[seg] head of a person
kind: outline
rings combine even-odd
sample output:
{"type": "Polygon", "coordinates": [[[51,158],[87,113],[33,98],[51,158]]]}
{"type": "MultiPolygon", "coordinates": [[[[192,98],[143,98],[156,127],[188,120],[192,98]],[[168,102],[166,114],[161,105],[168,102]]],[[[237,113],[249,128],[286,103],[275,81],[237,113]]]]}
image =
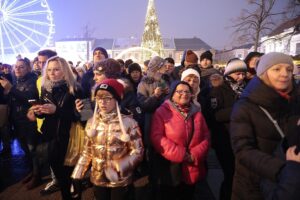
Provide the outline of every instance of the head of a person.
{"type": "Polygon", "coordinates": [[[46,85],[51,83],[52,82],[53,83],[61,81],[65,81],[69,88],[69,92],[73,94],[74,94],[76,82],[73,71],[72,70],[67,61],[63,58],[56,56],[49,58],[46,63],[44,68],[42,80],[42,85],[46,85]]]}
{"type": "Polygon", "coordinates": [[[166,68],[166,72],[167,74],[171,74],[172,73],[174,69],[175,63],[174,59],[170,57],[169,57],[165,58],[165,60],[164,67],[166,68]]]}
{"type": "Polygon", "coordinates": [[[171,101],[181,106],[188,105],[191,103],[193,94],[193,90],[189,84],[183,81],[181,81],[179,82],[174,84],[171,89],[170,96],[169,96],[171,101]]]}
{"type": "Polygon", "coordinates": [[[195,69],[189,68],[185,70],[184,70],[181,75],[181,81],[187,82],[191,87],[192,88],[194,93],[192,94],[195,96],[197,96],[200,91],[200,76],[198,72],[195,69]]]}
{"type": "Polygon", "coordinates": [[[12,70],[12,66],[8,64],[3,64],[2,67],[2,72],[5,74],[11,74],[12,70]]]}
{"type": "Polygon", "coordinates": [[[212,87],[217,87],[223,84],[223,76],[221,74],[216,73],[212,74],[209,78],[210,84],[212,87]]]}
{"type": "Polygon", "coordinates": [[[164,59],[159,56],[155,56],[151,58],[149,62],[148,67],[147,76],[154,77],[160,78],[160,76],[158,75],[164,74],[166,71],[164,67],[164,59]]]}
{"type": "Polygon", "coordinates": [[[139,82],[142,76],[142,72],[141,67],[138,63],[133,63],[129,65],[128,68],[128,72],[131,79],[135,82],[139,82]]]}
{"type": "Polygon", "coordinates": [[[255,70],[256,67],[260,57],[265,54],[258,52],[250,52],[246,57],[244,60],[244,61],[246,64],[248,69],[250,68],[255,70]]]}
{"type": "Polygon", "coordinates": [[[14,67],[14,71],[16,78],[20,78],[23,77],[30,72],[31,72],[32,68],[31,70],[30,60],[29,59],[25,57],[26,58],[21,58],[17,60],[15,65],[14,67]]]}
{"type": "Polygon", "coordinates": [[[229,60],[226,66],[225,67],[224,76],[230,77],[231,79],[238,83],[240,83],[244,81],[246,75],[247,67],[244,61],[243,61],[238,58],[234,58],[230,60],[229,60]]]}
{"type": "Polygon", "coordinates": [[[129,74],[128,69],[129,65],[133,63],[133,60],[131,59],[127,59],[126,61],[125,59],[124,66],[125,70],[127,74],[129,74]]]}
{"type": "Polygon", "coordinates": [[[264,83],[278,92],[287,93],[291,91],[293,86],[292,80],[294,68],[293,60],[292,60],[291,56],[287,55],[283,53],[275,52],[271,52],[266,54],[261,57],[257,66],[256,71],[257,75],[264,83]]]}
{"type": "Polygon", "coordinates": [[[82,79],[82,77],[86,72],[85,67],[81,66],[78,66],[75,68],[80,78],[81,77],[82,79]]]}
{"type": "Polygon", "coordinates": [[[94,80],[96,84],[98,84],[104,80],[108,78],[116,78],[114,79],[120,78],[121,72],[121,67],[119,62],[111,58],[107,58],[109,59],[105,59],[95,64],[93,71],[94,73],[94,80]]]}
{"type": "Polygon", "coordinates": [[[187,67],[191,65],[198,64],[198,57],[195,52],[191,50],[187,50],[185,56],[184,66],[187,67]]]}
{"type": "Polygon", "coordinates": [[[57,53],[55,51],[48,49],[44,49],[46,50],[42,50],[38,52],[38,59],[36,69],[33,70],[37,71],[41,71],[39,72],[43,71],[43,67],[44,67],[48,58],[52,57],[57,56],[57,53]]]}
{"type": "Polygon", "coordinates": [[[108,54],[105,48],[101,47],[96,47],[93,51],[93,62],[96,63],[108,58],[108,54]]]}
{"type": "Polygon", "coordinates": [[[123,59],[118,59],[116,60],[120,63],[121,69],[121,73],[123,73],[125,69],[125,63],[123,59]]]}
{"type": "Polygon", "coordinates": [[[109,113],[115,110],[116,108],[116,103],[120,103],[123,97],[124,93],[124,88],[122,84],[115,79],[105,79],[96,87],[95,92],[95,98],[97,102],[100,113],[109,113]]]}
{"type": "Polygon", "coordinates": [[[207,68],[211,66],[212,64],[213,59],[212,58],[213,54],[208,50],[201,54],[200,59],[200,66],[203,68],[207,68]]]}

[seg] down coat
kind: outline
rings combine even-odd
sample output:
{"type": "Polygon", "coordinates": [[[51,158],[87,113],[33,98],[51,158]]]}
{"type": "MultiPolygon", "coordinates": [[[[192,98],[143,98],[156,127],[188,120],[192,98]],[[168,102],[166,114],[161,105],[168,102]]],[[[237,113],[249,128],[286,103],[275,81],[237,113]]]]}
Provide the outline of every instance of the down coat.
{"type": "Polygon", "coordinates": [[[150,138],[155,151],[164,157],[165,159],[175,163],[182,163],[182,181],[187,184],[195,184],[199,179],[203,178],[206,174],[205,162],[209,148],[210,135],[204,117],[196,106],[192,105],[191,109],[186,118],[180,113],[170,100],[166,100],[155,112],[152,119],[151,132],[150,138]],[[187,151],[191,154],[195,161],[191,163],[184,162],[184,156],[187,151]],[[187,146],[190,137],[192,137],[189,145],[187,146]],[[193,124],[194,122],[194,131],[192,135],[193,124]]]}

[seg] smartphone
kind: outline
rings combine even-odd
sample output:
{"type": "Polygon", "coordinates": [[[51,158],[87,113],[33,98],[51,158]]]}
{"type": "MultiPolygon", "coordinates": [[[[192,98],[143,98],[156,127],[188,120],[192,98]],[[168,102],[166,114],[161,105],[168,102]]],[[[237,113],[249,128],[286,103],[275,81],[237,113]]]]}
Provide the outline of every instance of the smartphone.
{"type": "Polygon", "coordinates": [[[30,104],[33,106],[33,105],[37,105],[41,103],[36,99],[29,99],[28,102],[30,104]]]}

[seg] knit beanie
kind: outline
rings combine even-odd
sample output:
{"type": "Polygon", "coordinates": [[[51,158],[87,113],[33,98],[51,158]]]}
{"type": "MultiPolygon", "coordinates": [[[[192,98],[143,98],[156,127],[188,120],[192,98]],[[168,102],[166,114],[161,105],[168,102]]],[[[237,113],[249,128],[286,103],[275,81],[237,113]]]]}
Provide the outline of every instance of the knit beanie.
{"type": "Polygon", "coordinates": [[[103,55],[104,53],[105,58],[108,58],[108,54],[106,50],[107,49],[105,49],[102,47],[96,47],[93,51],[93,56],[96,51],[101,51],[102,53],[103,55]]]}
{"type": "Polygon", "coordinates": [[[128,72],[129,74],[134,71],[137,71],[142,72],[140,65],[137,63],[133,63],[129,65],[128,68],[128,72]]]}
{"type": "Polygon", "coordinates": [[[150,59],[150,61],[148,65],[148,70],[152,72],[156,72],[162,67],[164,63],[164,59],[158,56],[154,56],[154,57],[150,59]]]}
{"type": "Polygon", "coordinates": [[[189,68],[185,70],[184,70],[181,75],[181,81],[185,80],[183,79],[192,74],[196,76],[196,78],[197,76],[200,82],[200,76],[198,72],[194,69],[190,68],[189,68]]]}
{"type": "Polygon", "coordinates": [[[119,82],[115,79],[105,79],[96,87],[95,92],[95,97],[99,90],[103,90],[107,91],[112,94],[113,98],[114,97],[119,103],[123,97],[124,91],[124,86],[119,82]]]}
{"type": "Polygon", "coordinates": [[[213,56],[211,52],[209,51],[205,51],[205,52],[201,54],[200,58],[200,62],[201,61],[206,58],[207,59],[211,61],[212,63],[212,56],[213,56]]]}
{"type": "Polygon", "coordinates": [[[244,61],[243,61],[239,59],[234,59],[230,61],[229,61],[225,68],[224,76],[225,74],[225,76],[236,72],[245,72],[247,71],[247,67],[244,61]]]}
{"type": "Polygon", "coordinates": [[[191,50],[187,50],[185,58],[185,61],[191,63],[197,64],[198,62],[198,56],[191,50]]]}
{"type": "Polygon", "coordinates": [[[282,63],[292,65],[290,66],[294,66],[293,61],[291,57],[292,56],[287,55],[283,53],[275,52],[271,52],[262,56],[259,61],[258,65],[256,69],[257,76],[259,76],[261,75],[270,68],[275,65],[278,64],[282,63]]]}
{"type": "Polygon", "coordinates": [[[94,71],[98,71],[100,73],[105,73],[103,74],[107,77],[105,78],[119,78],[121,74],[121,67],[119,62],[111,58],[109,58],[95,64],[94,69],[94,71]]]}

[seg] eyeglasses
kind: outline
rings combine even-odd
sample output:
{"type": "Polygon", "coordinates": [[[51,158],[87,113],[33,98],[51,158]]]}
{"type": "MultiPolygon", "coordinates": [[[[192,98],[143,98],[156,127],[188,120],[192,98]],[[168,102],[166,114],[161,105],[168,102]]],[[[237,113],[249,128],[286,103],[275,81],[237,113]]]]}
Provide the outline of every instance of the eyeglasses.
{"type": "Polygon", "coordinates": [[[190,91],[178,90],[174,91],[180,95],[187,94],[185,95],[189,95],[192,93],[190,91]]]}
{"type": "Polygon", "coordinates": [[[114,98],[111,96],[106,96],[102,97],[95,97],[98,102],[108,103],[114,98]]]}

